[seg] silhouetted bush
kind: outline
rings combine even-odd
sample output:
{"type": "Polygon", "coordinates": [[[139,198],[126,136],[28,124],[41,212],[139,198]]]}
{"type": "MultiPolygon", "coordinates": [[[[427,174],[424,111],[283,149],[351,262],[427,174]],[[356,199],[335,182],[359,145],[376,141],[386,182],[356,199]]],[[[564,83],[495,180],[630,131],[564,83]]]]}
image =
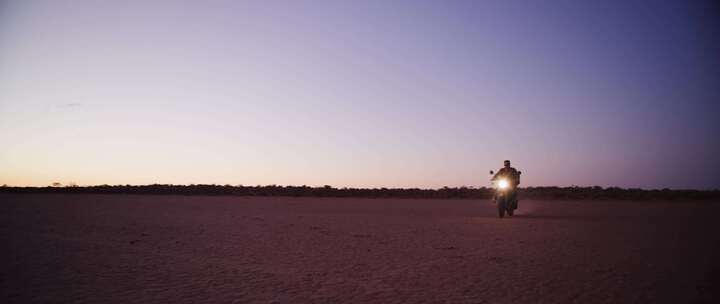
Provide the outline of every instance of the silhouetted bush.
{"type": "MultiPolygon", "coordinates": [[[[18,187],[0,186],[0,193],[84,193],[107,194],[177,195],[214,195],[237,196],[276,196],[299,197],[347,197],[370,198],[397,198],[490,199],[493,194],[493,189],[484,187],[479,188],[467,187],[445,187],[438,189],[400,188],[336,188],[326,185],[322,187],[269,185],[265,186],[244,186],[195,184],[189,185],[156,184],[148,185],[112,185],[80,186],[74,185],[63,187],[52,186],[44,187],[18,187]]],[[[676,190],[664,189],[660,190],[626,189],[615,187],[604,188],[596,186],[592,187],[535,187],[519,188],[520,199],[583,200],[587,199],[598,200],[708,200],[720,198],[720,190],[676,190]]]]}

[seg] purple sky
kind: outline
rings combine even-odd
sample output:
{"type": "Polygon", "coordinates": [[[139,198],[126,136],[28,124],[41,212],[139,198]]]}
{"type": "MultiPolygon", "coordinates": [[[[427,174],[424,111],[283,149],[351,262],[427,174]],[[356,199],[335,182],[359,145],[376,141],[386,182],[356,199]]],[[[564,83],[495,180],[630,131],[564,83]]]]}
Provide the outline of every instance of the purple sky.
{"type": "Polygon", "coordinates": [[[523,185],[591,185],[654,188],[720,188],[720,142],[718,118],[720,113],[720,33],[718,5],[693,1],[536,1],[17,1],[0,1],[0,184],[17,185],[47,185],[53,182],[88,184],[208,183],[321,185],[375,187],[488,186],[487,170],[499,168],[507,158],[523,172],[523,185]]]}

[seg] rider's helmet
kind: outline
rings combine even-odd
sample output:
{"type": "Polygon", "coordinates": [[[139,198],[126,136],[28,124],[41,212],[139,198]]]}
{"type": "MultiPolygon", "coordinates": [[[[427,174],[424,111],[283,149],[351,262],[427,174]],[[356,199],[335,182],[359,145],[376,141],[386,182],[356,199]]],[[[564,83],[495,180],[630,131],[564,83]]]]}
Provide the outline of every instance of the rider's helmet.
{"type": "Polygon", "coordinates": [[[510,167],[511,163],[510,160],[505,160],[504,162],[504,166],[506,167],[510,167]]]}

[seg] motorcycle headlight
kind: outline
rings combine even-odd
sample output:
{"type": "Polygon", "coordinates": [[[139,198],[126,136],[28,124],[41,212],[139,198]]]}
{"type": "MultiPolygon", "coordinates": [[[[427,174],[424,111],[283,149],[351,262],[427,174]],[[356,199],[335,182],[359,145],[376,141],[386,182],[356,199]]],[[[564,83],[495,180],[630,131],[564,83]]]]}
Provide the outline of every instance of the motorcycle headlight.
{"type": "Polygon", "coordinates": [[[503,179],[498,182],[498,187],[501,189],[505,189],[509,187],[509,185],[508,181],[503,179]]]}

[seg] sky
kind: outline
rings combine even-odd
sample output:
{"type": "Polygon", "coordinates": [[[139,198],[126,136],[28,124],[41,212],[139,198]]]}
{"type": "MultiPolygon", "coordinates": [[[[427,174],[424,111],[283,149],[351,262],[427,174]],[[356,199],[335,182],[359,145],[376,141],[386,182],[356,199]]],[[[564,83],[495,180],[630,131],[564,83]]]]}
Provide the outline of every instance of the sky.
{"type": "Polygon", "coordinates": [[[488,170],[498,169],[507,158],[523,173],[521,186],[618,186],[622,187],[720,189],[720,99],[720,9],[710,1],[134,1],[0,0],[0,185],[45,186],[55,182],[85,184],[153,184],[331,185],[338,187],[398,187],[489,186],[488,170]]]}

